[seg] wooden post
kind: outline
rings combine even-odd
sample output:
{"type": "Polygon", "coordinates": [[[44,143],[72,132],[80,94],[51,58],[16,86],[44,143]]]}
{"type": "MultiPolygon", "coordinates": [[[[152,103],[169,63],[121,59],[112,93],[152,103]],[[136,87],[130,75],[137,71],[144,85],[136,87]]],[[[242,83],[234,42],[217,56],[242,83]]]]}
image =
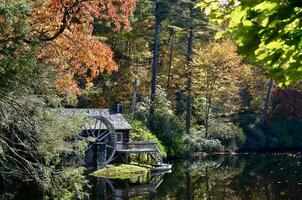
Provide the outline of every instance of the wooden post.
{"type": "Polygon", "coordinates": [[[93,145],[89,147],[86,152],[86,166],[89,167],[96,167],[94,166],[95,164],[93,159],[94,155],[94,150],[95,144],[91,144],[93,145]]]}
{"type": "Polygon", "coordinates": [[[97,147],[96,158],[97,156],[96,161],[97,169],[99,169],[103,167],[104,167],[104,165],[106,161],[106,143],[102,143],[98,142],[97,144],[96,142],[97,147]]]}
{"type": "Polygon", "coordinates": [[[129,162],[128,155],[129,154],[125,153],[125,163],[128,164],[129,162]]]}

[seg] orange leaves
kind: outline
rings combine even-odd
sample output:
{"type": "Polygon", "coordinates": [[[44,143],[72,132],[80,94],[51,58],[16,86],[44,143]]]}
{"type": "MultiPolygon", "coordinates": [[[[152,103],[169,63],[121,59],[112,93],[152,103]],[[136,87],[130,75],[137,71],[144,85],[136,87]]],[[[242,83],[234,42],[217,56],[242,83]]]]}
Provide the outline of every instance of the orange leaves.
{"type": "Polygon", "coordinates": [[[56,85],[57,89],[59,92],[75,94],[80,94],[80,90],[75,81],[72,75],[70,74],[61,74],[61,78],[57,80],[56,85]]]}
{"type": "Polygon", "coordinates": [[[44,2],[35,4],[31,22],[37,36],[44,44],[39,56],[40,60],[55,67],[58,70],[62,80],[58,80],[57,86],[60,91],[67,91],[78,94],[79,90],[76,85],[79,78],[84,77],[87,86],[91,86],[91,81],[101,73],[105,71],[110,73],[118,68],[113,59],[113,54],[109,46],[99,41],[92,35],[94,19],[100,19],[109,25],[114,26],[115,30],[119,30],[123,27],[129,28],[130,24],[128,18],[131,13],[137,0],[44,0],[44,2]]]}

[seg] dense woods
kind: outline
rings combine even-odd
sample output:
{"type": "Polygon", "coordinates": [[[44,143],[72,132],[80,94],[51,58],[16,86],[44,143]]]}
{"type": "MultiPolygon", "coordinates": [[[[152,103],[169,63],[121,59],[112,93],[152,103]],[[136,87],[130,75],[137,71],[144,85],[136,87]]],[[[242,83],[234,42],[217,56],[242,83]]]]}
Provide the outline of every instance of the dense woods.
{"type": "Polygon", "coordinates": [[[123,103],[125,110],[125,115],[134,128],[131,133],[134,140],[144,139],[161,143],[160,147],[170,158],[202,152],[211,153],[224,152],[280,150],[302,150],[301,35],[301,4],[296,1],[254,1],[242,0],[238,1],[150,0],[44,0],[40,1],[20,0],[5,0],[0,2],[0,190],[4,191],[2,198],[13,198],[16,191],[11,185],[15,183],[34,182],[42,193],[50,199],[63,199],[84,198],[83,189],[86,185],[83,174],[84,169],[78,161],[83,156],[86,144],[74,140],[84,119],[79,116],[69,119],[48,111],[51,108],[108,108],[116,102],[123,103]]]}

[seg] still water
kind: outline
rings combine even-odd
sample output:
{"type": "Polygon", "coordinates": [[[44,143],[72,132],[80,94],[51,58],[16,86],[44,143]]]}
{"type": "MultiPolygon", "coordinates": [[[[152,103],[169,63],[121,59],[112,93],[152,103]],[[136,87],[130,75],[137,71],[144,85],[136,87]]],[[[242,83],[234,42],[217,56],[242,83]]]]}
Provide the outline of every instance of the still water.
{"type": "Polygon", "coordinates": [[[157,175],[149,175],[146,177],[134,178],[131,180],[121,181],[115,180],[93,179],[90,180],[91,187],[89,191],[91,200],[110,199],[137,199],[156,200],[177,199],[191,200],[195,199],[206,200],[297,200],[302,199],[302,154],[254,154],[242,155],[220,156],[212,156],[187,160],[174,160],[169,162],[173,164],[172,173],[161,174],[157,175]]]}

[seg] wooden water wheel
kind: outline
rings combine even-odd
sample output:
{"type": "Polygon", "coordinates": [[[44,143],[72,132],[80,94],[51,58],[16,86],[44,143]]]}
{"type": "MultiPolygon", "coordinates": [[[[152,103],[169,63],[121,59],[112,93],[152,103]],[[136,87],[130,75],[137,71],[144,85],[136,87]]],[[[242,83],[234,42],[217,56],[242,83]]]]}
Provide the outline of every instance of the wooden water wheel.
{"type": "Polygon", "coordinates": [[[102,167],[109,163],[113,160],[116,151],[117,139],[117,135],[115,130],[111,122],[106,118],[102,116],[94,116],[90,117],[85,126],[83,126],[84,131],[79,137],[79,139],[84,140],[88,142],[88,147],[86,151],[87,159],[89,163],[93,161],[97,163],[97,167],[102,167]]]}

